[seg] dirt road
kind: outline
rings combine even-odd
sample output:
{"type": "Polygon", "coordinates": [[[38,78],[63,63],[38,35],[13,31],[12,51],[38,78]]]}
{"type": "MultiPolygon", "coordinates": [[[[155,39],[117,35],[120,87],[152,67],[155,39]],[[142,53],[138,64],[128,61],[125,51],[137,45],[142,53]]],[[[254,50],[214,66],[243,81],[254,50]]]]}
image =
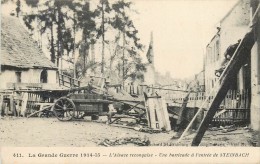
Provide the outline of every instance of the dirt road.
{"type": "Polygon", "coordinates": [[[102,140],[107,139],[114,139],[117,137],[143,137],[146,135],[151,141],[156,142],[161,142],[159,141],[167,142],[174,135],[173,132],[167,133],[152,134],[140,132],[130,129],[115,127],[101,123],[92,122],[88,120],[76,121],[63,122],[59,121],[55,118],[4,118],[0,120],[1,127],[0,128],[0,145],[3,146],[84,146],[97,146],[102,140]]]}
{"type": "MultiPolygon", "coordinates": [[[[173,131],[166,133],[158,133],[152,134],[136,131],[135,130],[118,127],[114,127],[103,123],[92,122],[89,120],[85,119],[81,121],[73,121],[63,122],[59,121],[55,118],[25,118],[5,117],[0,119],[0,146],[29,146],[48,147],[75,146],[79,147],[98,146],[100,145],[98,144],[106,139],[112,140],[117,138],[132,137],[137,137],[144,138],[145,136],[149,138],[151,145],[168,146],[173,146],[177,139],[170,139],[177,134],[173,131]]],[[[251,133],[246,133],[246,131],[242,129],[236,130],[234,135],[227,134],[219,135],[219,132],[211,132],[207,131],[201,144],[203,146],[252,146],[249,141],[252,137],[251,133]]],[[[183,143],[189,143],[192,138],[192,134],[184,139],[183,143]]]]}

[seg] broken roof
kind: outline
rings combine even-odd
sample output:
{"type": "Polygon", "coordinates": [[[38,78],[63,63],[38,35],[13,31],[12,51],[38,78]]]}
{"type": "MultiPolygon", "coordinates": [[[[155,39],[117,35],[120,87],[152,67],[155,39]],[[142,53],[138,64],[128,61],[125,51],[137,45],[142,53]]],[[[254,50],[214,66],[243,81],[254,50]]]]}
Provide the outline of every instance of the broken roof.
{"type": "Polygon", "coordinates": [[[29,33],[22,25],[19,19],[14,17],[1,15],[1,64],[4,65],[17,67],[22,68],[42,68],[57,69],[57,68],[44,54],[42,50],[38,47],[37,42],[33,40],[29,33]]]}

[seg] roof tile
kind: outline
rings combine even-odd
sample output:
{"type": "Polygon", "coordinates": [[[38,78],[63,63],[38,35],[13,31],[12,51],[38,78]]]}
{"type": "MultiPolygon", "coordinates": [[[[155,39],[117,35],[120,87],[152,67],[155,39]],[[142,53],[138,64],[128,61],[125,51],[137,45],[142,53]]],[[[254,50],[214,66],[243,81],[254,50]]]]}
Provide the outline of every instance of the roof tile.
{"type": "Polygon", "coordinates": [[[2,65],[6,65],[18,67],[33,68],[38,67],[53,68],[57,69],[57,68],[44,54],[42,50],[38,47],[37,42],[34,41],[30,36],[28,32],[22,25],[20,22],[20,20],[14,17],[1,15],[1,63],[2,65]]]}

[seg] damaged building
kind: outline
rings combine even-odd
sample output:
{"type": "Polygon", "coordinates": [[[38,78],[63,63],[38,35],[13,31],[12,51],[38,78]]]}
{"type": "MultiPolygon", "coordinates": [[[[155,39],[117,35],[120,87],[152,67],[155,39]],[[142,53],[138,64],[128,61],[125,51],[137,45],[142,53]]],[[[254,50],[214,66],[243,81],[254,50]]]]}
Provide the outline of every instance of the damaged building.
{"type": "Polygon", "coordinates": [[[37,44],[32,38],[28,31],[24,28],[19,19],[15,17],[2,15],[1,18],[1,62],[0,85],[1,89],[6,89],[23,88],[30,87],[49,88],[58,86],[57,77],[57,67],[44,55],[43,51],[39,48],[37,44]]]}
{"type": "MultiPolygon", "coordinates": [[[[217,32],[206,47],[206,54],[204,59],[205,77],[205,94],[209,96],[211,92],[215,92],[214,89],[215,87],[220,85],[218,79],[220,78],[215,75],[215,71],[219,69],[222,65],[221,64],[225,57],[224,55],[231,45],[238,45],[240,41],[247,32],[250,25],[258,26],[257,21],[259,19],[258,12],[253,20],[251,20],[255,12],[257,6],[258,1],[242,0],[237,2],[229,12],[220,20],[217,32]]],[[[238,119],[240,116],[233,113],[241,113],[242,117],[244,117],[245,121],[249,121],[255,129],[259,129],[259,122],[255,121],[256,112],[258,111],[259,116],[259,102],[256,102],[257,97],[259,98],[259,83],[256,82],[260,80],[257,75],[260,73],[255,70],[259,70],[259,52],[256,50],[260,48],[257,48],[259,40],[256,36],[259,36],[259,31],[255,30],[255,35],[256,41],[251,51],[251,55],[247,56],[246,62],[240,69],[235,78],[230,79],[232,84],[230,85],[230,89],[228,93],[222,103],[222,107],[228,109],[233,112],[232,118],[238,119]]]]}

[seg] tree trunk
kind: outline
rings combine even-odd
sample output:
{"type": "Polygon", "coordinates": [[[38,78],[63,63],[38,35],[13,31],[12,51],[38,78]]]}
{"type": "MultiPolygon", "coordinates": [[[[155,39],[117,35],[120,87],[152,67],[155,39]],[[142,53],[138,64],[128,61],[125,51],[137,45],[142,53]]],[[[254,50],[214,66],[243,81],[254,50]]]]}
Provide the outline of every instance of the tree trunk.
{"type": "Polygon", "coordinates": [[[123,34],[123,55],[122,59],[123,57],[122,68],[122,73],[123,87],[124,88],[125,74],[125,31],[123,34]]]}
{"type": "Polygon", "coordinates": [[[51,46],[51,50],[50,48],[51,56],[51,60],[54,64],[55,62],[55,51],[54,42],[53,29],[53,23],[51,26],[51,44],[50,42],[51,46]]]}
{"type": "Polygon", "coordinates": [[[105,32],[104,25],[104,4],[102,0],[102,56],[101,69],[101,73],[104,73],[104,51],[105,45],[104,40],[105,42],[105,37],[104,30],[105,32]]]}
{"type": "Polygon", "coordinates": [[[76,24],[75,15],[75,11],[73,14],[74,21],[73,28],[74,37],[73,42],[74,46],[73,44],[73,69],[74,79],[76,79],[76,61],[75,48],[75,44],[76,30],[76,24]]]}
{"type": "MultiPolygon", "coordinates": [[[[57,55],[57,59],[58,57],[57,63],[57,67],[59,67],[59,60],[60,58],[62,62],[63,49],[62,48],[62,29],[61,22],[62,24],[61,19],[61,6],[57,6],[58,21],[57,22],[57,45],[58,47],[57,52],[58,50],[57,55]]],[[[62,67],[61,65],[61,69],[62,71],[62,67]]]]}

